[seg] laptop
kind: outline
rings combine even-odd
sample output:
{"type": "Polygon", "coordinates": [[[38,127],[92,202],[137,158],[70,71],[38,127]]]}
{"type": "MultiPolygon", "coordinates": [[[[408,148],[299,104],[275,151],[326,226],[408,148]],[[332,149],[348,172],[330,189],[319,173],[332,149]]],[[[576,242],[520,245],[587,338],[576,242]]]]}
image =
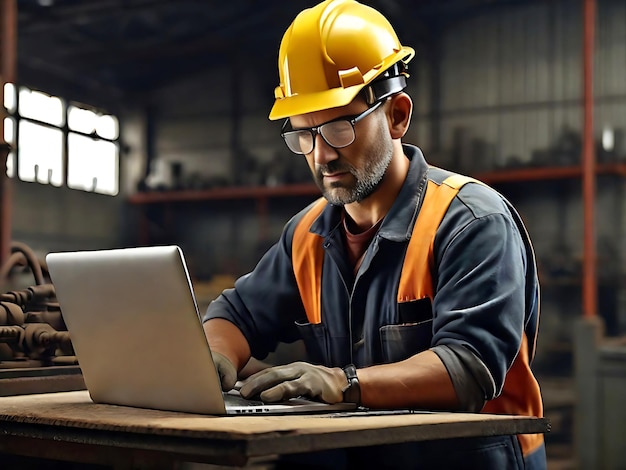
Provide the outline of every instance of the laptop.
{"type": "Polygon", "coordinates": [[[49,272],[87,389],[93,402],[153,409],[215,415],[250,414],[318,413],[354,409],[354,404],[343,403],[332,405],[301,398],[293,399],[280,403],[264,403],[260,401],[246,400],[233,391],[223,394],[204,331],[182,250],[174,245],[103,250],[49,253],[46,257],[49,272]]]}

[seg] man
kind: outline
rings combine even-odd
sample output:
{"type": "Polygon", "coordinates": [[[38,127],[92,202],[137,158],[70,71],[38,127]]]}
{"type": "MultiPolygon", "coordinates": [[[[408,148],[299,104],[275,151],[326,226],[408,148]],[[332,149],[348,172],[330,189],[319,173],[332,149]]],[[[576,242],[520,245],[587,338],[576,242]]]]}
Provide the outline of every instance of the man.
{"type": "MultiPolygon", "coordinates": [[[[304,341],[308,360],[267,368],[244,380],[241,393],[245,398],[257,395],[269,402],[305,394],[329,403],[351,401],[368,408],[453,410],[542,416],[542,397],[529,365],[534,354],[539,312],[539,290],[533,251],[518,214],[499,194],[479,182],[428,165],[417,147],[401,143],[410,123],[413,102],[404,91],[413,49],[401,45],[390,23],[378,12],[353,0],[328,0],[299,14],[284,35],[279,52],[280,83],[269,119],[285,119],[281,135],[292,152],[303,155],[324,197],[289,220],[280,238],[249,275],[243,276],[208,307],[204,325],[225,391],[231,388],[250,357],[263,358],[281,342],[304,341]]],[[[344,464],[412,468],[546,468],[542,434],[407,444],[349,451],[344,464]]]]}

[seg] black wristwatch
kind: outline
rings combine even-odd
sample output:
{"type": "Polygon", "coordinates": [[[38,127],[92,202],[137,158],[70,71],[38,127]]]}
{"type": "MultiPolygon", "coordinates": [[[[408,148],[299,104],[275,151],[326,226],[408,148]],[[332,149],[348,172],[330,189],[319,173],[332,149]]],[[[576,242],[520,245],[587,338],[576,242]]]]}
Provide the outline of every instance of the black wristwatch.
{"type": "Polygon", "coordinates": [[[352,364],[351,364],[343,368],[343,370],[346,376],[348,383],[347,387],[343,391],[343,398],[344,402],[350,403],[354,403],[360,406],[361,400],[361,394],[359,382],[356,371],[356,367],[352,364]]]}

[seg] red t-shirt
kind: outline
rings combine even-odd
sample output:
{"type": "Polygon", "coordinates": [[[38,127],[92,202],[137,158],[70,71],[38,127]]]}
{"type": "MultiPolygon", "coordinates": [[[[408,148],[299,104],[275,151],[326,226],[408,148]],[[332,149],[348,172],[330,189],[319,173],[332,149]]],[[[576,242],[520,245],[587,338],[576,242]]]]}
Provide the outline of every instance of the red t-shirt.
{"type": "Polygon", "coordinates": [[[348,217],[344,211],[342,218],[344,233],[349,261],[353,268],[353,273],[356,275],[365,253],[368,247],[381,224],[383,219],[379,220],[378,222],[368,229],[359,233],[352,233],[349,228],[348,217]]]}

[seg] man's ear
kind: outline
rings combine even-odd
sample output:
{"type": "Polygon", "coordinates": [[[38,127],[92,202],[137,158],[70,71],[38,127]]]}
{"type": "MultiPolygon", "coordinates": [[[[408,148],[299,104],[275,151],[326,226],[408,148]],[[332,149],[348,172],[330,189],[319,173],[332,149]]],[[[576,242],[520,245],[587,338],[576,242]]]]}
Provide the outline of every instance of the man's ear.
{"type": "Polygon", "coordinates": [[[390,134],[393,139],[401,139],[406,133],[410,123],[412,113],[413,105],[412,101],[409,95],[403,92],[400,92],[390,98],[389,102],[387,115],[389,124],[390,134]]]}

